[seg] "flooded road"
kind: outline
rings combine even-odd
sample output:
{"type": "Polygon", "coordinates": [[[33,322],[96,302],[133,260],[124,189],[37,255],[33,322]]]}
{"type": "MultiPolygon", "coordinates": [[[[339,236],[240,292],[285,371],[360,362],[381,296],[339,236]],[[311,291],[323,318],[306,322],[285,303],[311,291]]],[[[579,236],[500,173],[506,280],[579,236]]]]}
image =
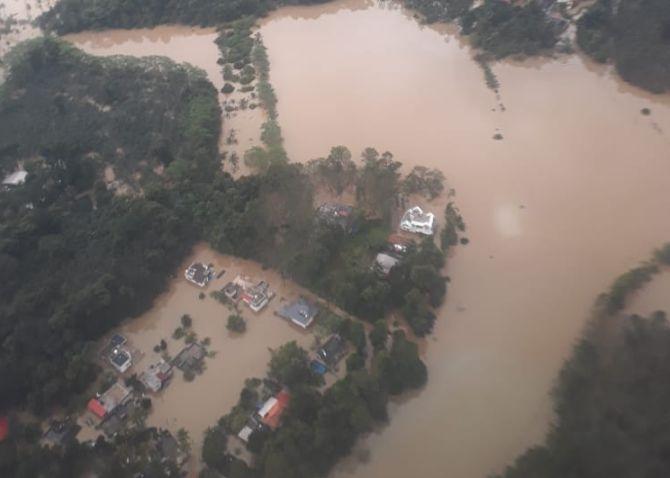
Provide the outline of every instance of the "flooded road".
{"type": "MultiPolygon", "coordinates": [[[[529,446],[541,441],[551,420],[550,390],[559,368],[589,316],[591,304],[616,276],[650,255],[651,250],[670,239],[670,194],[670,96],[650,96],[620,82],[608,69],[575,56],[494,65],[506,111],[501,111],[466,43],[449,28],[420,26],[410,14],[394,5],[349,0],[313,7],[286,7],[265,18],[260,29],[271,60],[271,81],[279,98],[278,109],[287,152],[294,162],[325,155],[332,145],[345,144],[356,154],[367,146],[390,151],[408,167],[417,164],[443,169],[467,223],[470,246],[459,247],[447,266],[451,281],[447,301],[425,354],[430,380],[425,390],[393,408],[390,426],[364,440],[360,447],[371,451],[365,464],[350,458],[333,474],[339,478],[398,478],[407,476],[481,478],[501,469],[529,446]],[[644,107],[652,109],[650,117],[639,114],[644,107]]],[[[241,340],[226,336],[223,307],[211,299],[197,300],[197,290],[182,280],[177,282],[148,315],[126,326],[124,333],[148,350],[172,332],[182,313],[191,313],[199,337],[210,336],[217,357],[209,360],[207,372],[189,384],[177,376],[166,397],[157,400],[150,423],[188,428],[197,446],[204,430],[232,405],[245,377],[262,374],[269,356],[248,344],[277,344],[300,336],[284,323],[249,319],[247,336],[241,340]]],[[[222,85],[214,30],[169,26],[150,30],[90,33],[68,37],[80,47],[95,54],[165,55],[203,68],[218,88],[222,85]]],[[[257,132],[261,119],[248,119],[255,126],[240,130],[257,132]]],[[[245,139],[258,137],[240,133],[240,150],[246,150],[245,139]]],[[[224,260],[207,252],[209,259],[217,265],[224,260]]]]}
{"type": "Polygon", "coordinates": [[[284,8],[265,21],[261,29],[271,61],[271,80],[279,99],[278,110],[287,150],[292,160],[303,161],[325,154],[332,145],[344,144],[356,154],[367,145],[390,151],[407,166],[421,164],[443,169],[467,223],[471,245],[459,248],[447,267],[452,280],[447,301],[426,354],[430,382],[421,394],[394,408],[390,425],[361,444],[371,452],[366,464],[344,463],[334,475],[341,477],[370,478],[416,476],[460,478],[481,478],[500,470],[529,446],[541,441],[552,418],[549,391],[560,367],[588,317],[592,303],[617,275],[649,256],[653,248],[670,239],[670,194],[670,112],[668,96],[651,96],[627,86],[602,67],[595,67],[578,56],[494,65],[506,111],[502,113],[466,43],[443,28],[421,27],[408,13],[394,6],[345,2],[318,7],[284,8]],[[650,117],[639,114],[645,106],[653,110],[650,117]],[[503,141],[491,139],[499,131],[503,141]]]}
{"type": "MultiPolygon", "coordinates": [[[[238,101],[246,95],[236,92],[224,96],[220,91],[224,84],[221,68],[217,63],[219,51],[215,41],[217,34],[214,28],[202,28],[172,25],[149,29],[96,31],[67,35],[64,38],[90,54],[102,56],[117,55],[128,55],[137,57],[158,55],[167,57],[179,63],[189,63],[205,71],[209,79],[219,91],[219,99],[223,109],[226,101],[238,101]]],[[[259,143],[261,123],[266,119],[264,112],[260,109],[251,110],[247,109],[223,114],[223,129],[220,139],[220,151],[235,152],[241,159],[243,152],[259,143]],[[238,143],[229,145],[225,143],[230,133],[232,129],[238,143]]]]}

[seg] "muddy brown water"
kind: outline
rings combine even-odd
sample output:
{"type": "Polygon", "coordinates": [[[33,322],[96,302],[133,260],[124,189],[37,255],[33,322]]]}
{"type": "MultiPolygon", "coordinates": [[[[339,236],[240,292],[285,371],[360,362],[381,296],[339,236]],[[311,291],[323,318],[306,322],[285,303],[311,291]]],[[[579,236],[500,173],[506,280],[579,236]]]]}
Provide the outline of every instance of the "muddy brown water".
{"type": "MultiPolygon", "coordinates": [[[[295,162],[325,155],[332,145],[345,144],[356,154],[367,145],[390,151],[408,167],[417,164],[442,168],[467,222],[470,245],[458,248],[447,266],[451,281],[447,301],[425,353],[430,378],[426,389],[392,406],[390,425],[361,441],[358,452],[339,466],[333,476],[363,478],[416,476],[462,478],[481,478],[500,470],[529,446],[541,441],[552,418],[549,391],[560,367],[589,316],[592,301],[620,273],[648,256],[651,250],[670,238],[668,183],[670,179],[670,96],[651,96],[621,82],[610,70],[577,56],[494,64],[505,112],[485,83],[468,45],[449,28],[422,26],[406,11],[392,4],[348,0],[314,7],[286,7],[264,19],[260,28],[271,60],[271,81],[279,97],[278,111],[288,153],[295,162]],[[652,109],[650,117],[639,114],[643,107],[652,109]],[[503,135],[501,142],[491,139],[496,132],[503,135]]],[[[254,349],[294,337],[294,331],[279,323],[277,332],[216,343],[222,361],[237,357],[235,370],[225,371],[210,364],[206,373],[191,384],[174,383],[150,421],[187,427],[196,441],[200,430],[214,422],[232,399],[223,395],[225,389],[239,390],[244,377],[261,373],[269,355],[254,349]],[[216,404],[204,407],[188,402],[193,397],[216,404]]],[[[105,32],[78,36],[77,44],[94,53],[162,54],[203,67],[218,87],[214,31],[162,26],[151,32],[105,32]],[[110,47],[94,38],[115,37],[110,47]],[[160,36],[165,47],[147,38],[160,36]]],[[[179,282],[146,317],[127,325],[125,330],[150,346],[166,331],[156,329],[161,313],[176,325],[183,303],[193,305],[196,328],[202,337],[220,329],[213,301],[193,302],[194,291],[179,282]]]]}

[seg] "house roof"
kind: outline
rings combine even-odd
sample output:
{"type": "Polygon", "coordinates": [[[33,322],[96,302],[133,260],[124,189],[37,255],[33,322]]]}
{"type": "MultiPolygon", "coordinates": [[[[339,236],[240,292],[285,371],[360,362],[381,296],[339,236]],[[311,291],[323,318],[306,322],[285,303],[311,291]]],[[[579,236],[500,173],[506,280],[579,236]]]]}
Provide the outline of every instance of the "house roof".
{"type": "Polygon", "coordinates": [[[389,273],[391,269],[398,264],[399,260],[387,254],[383,253],[379,253],[376,257],[375,262],[386,276],[389,273]]]}
{"type": "Polygon", "coordinates": [[[107,412],[104,407],[100,401],[94,398],[90,400],[89,401],[87,407],[90,411],[100,418],[104,418],[107,412]]]}
{"type": "Polygon", "coordinates": [[[26,178],[28,174],[26,170],[18,170],[8,175],[3,179],[2,184],[7,185],[11,185],[15,186],[24,183],[26,178]]]}
{"type": "Polygon", "coordinates": [[[263,423],[270,427],[274,429],[278,427],[282,416],[290,401],[290,396],[288,392],[282,390],[281,392],[277,394],[274,398],[274,403],[270,409],[267,412],[263,418],[263,423]]]}
{"type": "Polygon", "coordinates": [[[308,327],[313,321],[320,309],[314,304],[309,302],[302,297],[297,300],[281,308],[277,313],[280,317],[290,320],[303,327],[308,327]]]}
{"type": "Polygon", "coordinates": [[[0,416],[0,442],[4,441],[7,437],[9,433],[9,420],[7,416],[0,416]]]}
{"type": "Polygon", "coordinates": [[[346,345],[343,339],[339,335],[335,334],[330,337],[319,351],[318,353],[320,357],[324,359],[328,363],[333,363],[339,361],[342,357],[346,350],[346,345]]]}
{"type": "Polygon", "coordinates": [[[209,267],[204,264],[199,262],[196,262],[191,264],[185,272],[185,277],[190,281],[200,286],[205,286],[210,279],[212,272],[209,267]]]}

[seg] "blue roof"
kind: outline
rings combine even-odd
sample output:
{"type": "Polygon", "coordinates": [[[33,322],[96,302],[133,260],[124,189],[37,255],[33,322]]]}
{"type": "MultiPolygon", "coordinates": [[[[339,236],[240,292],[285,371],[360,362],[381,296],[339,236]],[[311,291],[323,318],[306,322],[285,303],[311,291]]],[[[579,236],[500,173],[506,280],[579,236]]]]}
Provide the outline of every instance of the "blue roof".
{"type": "Polygon", "coordinates": [[[279,316],[298,323],[306,327],[314,320],[319,311],[318,306],[309,302],[303,298],[301,298],[296,301],[285,306],[277,312],[279,316]]]}
{"type": "Polygon", "coordinates": [[[130,360],[130,355],[124,351],[120,350],[112,354],[110,358],[113,363],[120,367],[121,366],[130,360]]]}
{"type": "Polygon", "coordinates": [[[310,363],[310,367],[313,371],[319,375],[323,375],[325,374],[327,370],[327,366],[321,362],[317,360],[312,360],[310,363]]]}
{"type": "Polygon", "coordinates": [[[113,347],[117,347],[126,343],[126,338],[119,334],[114,334],[110,339],[110,343],[113,347]]]}

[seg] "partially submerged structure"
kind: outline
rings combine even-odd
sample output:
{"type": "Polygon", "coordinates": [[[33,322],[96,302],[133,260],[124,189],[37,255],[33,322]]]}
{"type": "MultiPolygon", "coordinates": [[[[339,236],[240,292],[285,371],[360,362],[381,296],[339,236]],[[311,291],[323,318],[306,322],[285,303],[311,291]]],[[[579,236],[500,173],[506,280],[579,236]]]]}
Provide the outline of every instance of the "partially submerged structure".
{"type": "Polygon", "coordinates": [[[99,396],[90,400],[87,407],[95,416],[102,420],[106,419],[116,411],[120,406],[124,405],[131,399],[131,391],[117,381],[112,386],[99,396]]]}
{"type": "Polygon", "coordinates": [[[28,174],[25,170],[20,169],[9,174],[3,179],[2,184],[5,187],[11,187],[18,186],[24,183],[28,174]]]}
{"type": "Polygon", "coordinates": [[[290,401],[290,396],[288,392],[282,389],[276,396],[270,398],[266,401],[258,412],[258,415],[262,423],[272,429],[275,429],[279,426],[281,418],[290,401]]]}
{"type": "Polygon", "coordinates": [[[355,227],[355,219],[354,208],[351,206],[334,203],[324,203],[319,206],[316,212],[317,218],[321,223],[342,228],[345,232],[350,233],[354,231],[355,227]]]}
{"type": "Polygon", "coordinates": [[[173,375],[172,365],[161,359],[158,363],[149,365],[149,367],[140,375],[139,379],[146,388],[154,393],[159,391],[167,385],[171,379],[173,375]]]}
{"type": "Polygon", "coordinates": [[[396,266],[400,262],[397,258],[385,253],[378,253],[375,259],[375,262],[373,267],[378,274],[384,277],[388,276],[392,268],[396,266]]]}
{"type": "Polygon", "coordinates": [[[238,275],[233,281],[225,286],[223,290],[225,295],[235,302],[240,300],[248,306],[253,312],[259,312],[266,307],[271,299],[275,296],[274,292],[270,290],[269,285],[266,281],[262,281],[255,283],[248,277],[238,275]]]}
{"type": "Polygon", "coordinates": [[[190,282],[200,287],[205,287],[208,283],[214,276],[214,272],[213,268],[202,263],[198,262],[194,262],[186,269],[185,274],[185,278],[190,282]]]}
{"type": "Polygon", "coordinates": [[[389,252],[399,256],[405,255],[414,242],[414,241],[400,234],[393,233],[388,236],[387,241],[388,248],[389,252]]]}
{"type": "Polygon", "coordinates": [[[112,366],[120,373],[124,373],[131,367],[132,363],[132,357],[129,351],[124,348],[119,346],[112,349],[109,356],[109,360],[112,366]]]}
{"type": "Polygon", "coordinates": [[[307,329],[314,321],[320,310],[318,306],[308,301],[305,298],[301,297],[299,299],[286,305],[276,312],[279,317],[283,318],[304,329],[307,329]]]}
{"type": "Polygon", "coordinates": [[[414,206],[406,211],[402,217],[400,223],[400,229],[409,232],[427,235],[433,235],[436,227],[436,223],[434,214],[429,212],[425,212],[418,206],[414,206]]]}
{"type": "Polygon", "coordinates": [[[200,370],[201,365],[206,355],[206,351],[203,345],[195,342],[188,345],[177,354],[173,361],[174,366],[183,371],[190,371],[194,372],[200,370]]]}
{"type": "Polygon", "coordinates": [[[333,334],[317,352],[318,356],[329,366],[333,367],[346,355],[347,351],[346,342],[337,334],[333,334]]]}
{"type": "Polygon", "coordinates": [[[62,446],[67,444],[74,440],[81,427],[72,419],[67,418],[63,420],[52,420],[49,425],[43,436],[43,440],[47,443],[56,446],[62,446]]]}

